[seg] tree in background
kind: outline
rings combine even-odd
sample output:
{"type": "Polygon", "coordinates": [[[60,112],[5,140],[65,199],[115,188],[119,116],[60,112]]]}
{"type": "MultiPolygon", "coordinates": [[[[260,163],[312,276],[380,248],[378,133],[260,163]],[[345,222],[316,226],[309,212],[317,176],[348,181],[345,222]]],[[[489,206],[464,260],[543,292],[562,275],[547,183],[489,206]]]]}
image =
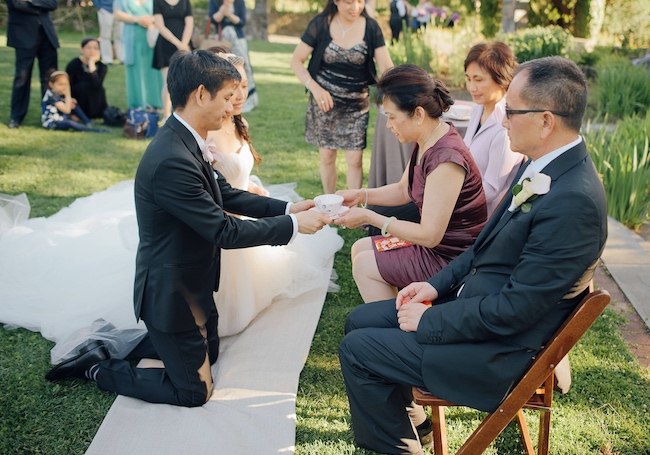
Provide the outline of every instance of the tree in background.
{"type": "Polygon", "coordinates": [[[251,15],[250,15],[247,31],[254,40],[268,41],[268,22],[269,14],[275,0],[255,0],[255,5],[251,15]]]}
{"type": "Polygon", "coordinates": [[[603,30],[617,38],[625,48],[646,48],[650,47],[650,1],[646,0],[607,0],[606,12],[604,16],[603,30]]]}

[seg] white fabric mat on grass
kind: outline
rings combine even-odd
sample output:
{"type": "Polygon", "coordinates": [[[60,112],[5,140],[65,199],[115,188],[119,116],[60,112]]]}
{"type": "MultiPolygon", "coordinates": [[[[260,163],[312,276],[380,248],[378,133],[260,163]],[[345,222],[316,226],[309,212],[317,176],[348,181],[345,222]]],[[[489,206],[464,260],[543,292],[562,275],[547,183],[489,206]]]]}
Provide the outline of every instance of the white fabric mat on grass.
{"type": "MultiPolygon", "coordinates": [[[[241,333],[221,340],[220,355],[212,370],[215,386],[212,399],[201,408],[188,408],[148,403],[128,397],[118,396],[105,418],[86,453],[90,455],[116,455],[120,454],[157,455],[195,453],[236,455],[293,453],[295,442],[295,401],[300,373],[305,363],[326,295],[329,278],[328,273],[323,279],[320,287],[293,299],[279,299],[266,309],[241,333]]],[[[144,365],[160,365],[157,361],[143,360],[144,365]]]]}

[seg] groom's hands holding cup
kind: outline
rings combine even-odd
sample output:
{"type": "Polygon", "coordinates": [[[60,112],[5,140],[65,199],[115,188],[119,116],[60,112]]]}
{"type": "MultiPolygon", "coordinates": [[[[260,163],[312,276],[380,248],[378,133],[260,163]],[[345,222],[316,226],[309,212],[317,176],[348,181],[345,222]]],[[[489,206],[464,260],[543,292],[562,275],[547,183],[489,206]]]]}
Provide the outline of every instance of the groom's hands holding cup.
{"type": "Polygon", "coordinates": [[[295,215],[298,223],[298,232],[304,234],[313,234],[321,229],[324,225],[332,223],[332,220],[326,215],[315,210],[308,210],[316,205],[313,200],[305,200],[291,204],[290,213],[295,215]]]}
{"type": "Polygon", "coordinates": [[[298,202],[294,202],[291,204],[290,213],[295,214],[308,210],[316,206],[313,200],[303,200],[298,202]]]}

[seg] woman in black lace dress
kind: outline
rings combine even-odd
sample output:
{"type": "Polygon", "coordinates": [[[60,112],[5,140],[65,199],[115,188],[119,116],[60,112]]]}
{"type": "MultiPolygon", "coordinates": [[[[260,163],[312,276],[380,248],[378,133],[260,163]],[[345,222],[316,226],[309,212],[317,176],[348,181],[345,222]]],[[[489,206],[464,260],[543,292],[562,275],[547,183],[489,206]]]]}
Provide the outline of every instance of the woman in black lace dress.
{"type": "Polygon", "coordinates": [[[335,193],[337,178],[336,162],[337,150],[344,150],[348,167],[347,187],[353,189],[360,188],[363,180],[362,152],[366,145],[366,134],[369,112],[368,86],[376,83],[377,77],[376,63],[381,74],[393,66],[382,33],[376,21],[368,16],[365,10],[364,0],[329,0],[324,10],[310,22],[292,56],[291,68],[310,93],[306,119],[305,140],[319,148],[321,179],[325,193],[335,193]],[[307,69],[303,66],[311,54],[311,59],[307,69]]]}

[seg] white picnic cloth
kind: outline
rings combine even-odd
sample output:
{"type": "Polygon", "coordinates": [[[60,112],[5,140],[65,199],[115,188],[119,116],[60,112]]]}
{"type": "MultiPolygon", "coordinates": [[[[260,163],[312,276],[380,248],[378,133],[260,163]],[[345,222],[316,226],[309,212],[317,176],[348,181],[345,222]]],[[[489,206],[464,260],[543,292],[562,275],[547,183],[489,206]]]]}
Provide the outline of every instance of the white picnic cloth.
{"type": "MultiPolygon", "coordinates": [[[[300,373],[305,363],[326,295],[329,278],[328,272],[323,277],[321,286],[292,299],[279,299],[266,309],[241,333],[221,340],[220,355],[212,370],[215,385],[212,399],[200,408],[185,408],[168,405],[147,403],[133,398],[118,396],[102,423],[86,454],[91,455],[135,454],[142,455],[157,455],[189,453],[203,453],[236,455],[293,453],[295,444],[295,401],[300,373]]],[[[141,366],[159,366],[159,361],[143,360],[141,366]]],[[[330,271],[333,259],[329,260],[330,271]]]]}

